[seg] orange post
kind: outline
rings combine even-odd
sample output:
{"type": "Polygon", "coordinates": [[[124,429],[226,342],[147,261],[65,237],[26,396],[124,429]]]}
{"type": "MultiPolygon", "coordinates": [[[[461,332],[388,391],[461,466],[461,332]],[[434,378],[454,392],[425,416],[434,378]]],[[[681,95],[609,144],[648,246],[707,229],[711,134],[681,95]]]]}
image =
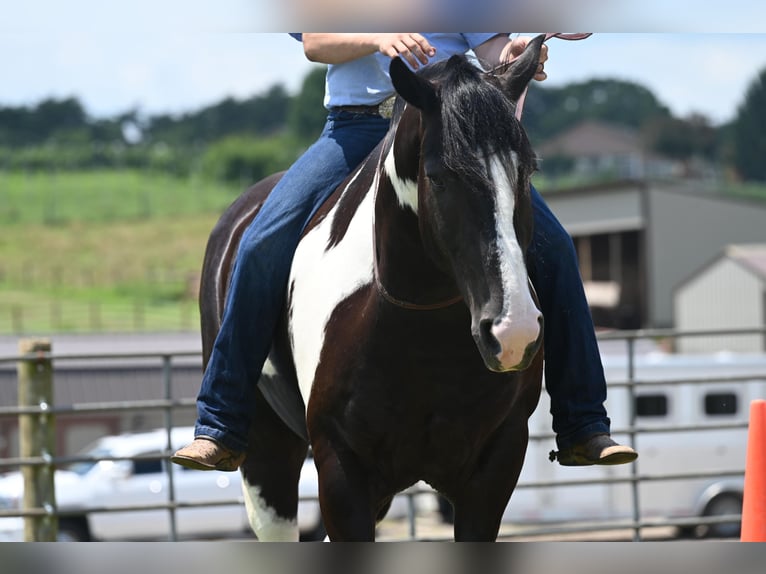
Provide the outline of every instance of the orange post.
{"type": "Polygon", "coordinates": [[[750,415],[746,461],[743,503],[741,533],[741,542],[766,542],[766,400],[753,400],[750,406],[750,415]]]}

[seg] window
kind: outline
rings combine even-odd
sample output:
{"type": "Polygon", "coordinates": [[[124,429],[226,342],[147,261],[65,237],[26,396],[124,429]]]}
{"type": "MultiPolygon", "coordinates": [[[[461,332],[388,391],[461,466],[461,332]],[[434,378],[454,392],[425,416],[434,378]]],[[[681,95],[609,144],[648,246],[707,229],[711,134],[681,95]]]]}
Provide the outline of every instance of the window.
{"type": "Polygon", "coordinates": [[[667,416],[668,412],[668,403],[667,396],[663,394],[647,394],[637,396],[635,404],[636,416],[653,417],[667,416]]]}
{"type": "Polygon", "coordinates": [[[737,396],[733,393],[707,393],[705,397],[704,405],[705,409],[705,414],[710,415],[731,415],[736,414],[738,410],[737,406],[737,396]]]}
{"type": "Polygon", "coordinates": [[[163,471],[161,459],[143,459],[141,460],[134,460],[134,475],[159,473],[163,471]]]}

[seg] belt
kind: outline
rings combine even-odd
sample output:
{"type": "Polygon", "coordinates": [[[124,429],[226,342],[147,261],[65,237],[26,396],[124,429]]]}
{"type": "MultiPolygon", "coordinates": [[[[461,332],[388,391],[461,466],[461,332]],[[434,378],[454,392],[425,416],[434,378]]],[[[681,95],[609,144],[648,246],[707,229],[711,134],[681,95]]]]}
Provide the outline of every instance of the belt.
{"type": "Polygon", "coordinates": [[[335,106],[331,108],[334,111],[344,111],[350,113],[379,116],[388,119],[392,118],[393,107],[395,98],[393,96],[376,105],[351,105],[335,106]]]}

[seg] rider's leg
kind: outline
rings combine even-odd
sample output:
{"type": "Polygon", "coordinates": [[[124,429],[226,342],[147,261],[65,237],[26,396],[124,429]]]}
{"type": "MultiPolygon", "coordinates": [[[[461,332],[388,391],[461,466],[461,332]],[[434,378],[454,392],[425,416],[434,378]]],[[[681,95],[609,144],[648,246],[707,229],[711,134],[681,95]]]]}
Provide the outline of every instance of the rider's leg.
{"type": "Polygon", "coordinates": [[[245,449],[254,401],[255,386],[270,349],[272,336],[282,309],[292,259],[302,232],[314,213],[352,170],[360,163],[385,135],[389,122],[381,117],[340,112],[331,113],[322,135],[293,165],[275,187],[254,220],[242,236],[230,284],[220,330],[216,339],[197,400],[198,418],[194,434],[201,439],[175,454],[174,462],[196,468],[236,469],[241,461],[239,453],[245,449]],[[204,454],[196,455],[195,444],[206,450],[204,454]],[[219,464],[218,456],[230,458],[219,464]]]}
{"type": "Polygon", "coordinates": [[[620,446],[609,438],[610,422],[603,404],[606,399],[606,382],[591,315],[585,296],[574,247],[571,239],[536,190],[531,188],[535,230],[528,254],[530,276],[538,296],[544,317],[545,371],[545,385],[551,399],[551,413],[553,417],[553,429],[557,436],[559,463],[567,465],[596,464],[618,464],[633,461],[637,455],[630,447],[620,446]]]}

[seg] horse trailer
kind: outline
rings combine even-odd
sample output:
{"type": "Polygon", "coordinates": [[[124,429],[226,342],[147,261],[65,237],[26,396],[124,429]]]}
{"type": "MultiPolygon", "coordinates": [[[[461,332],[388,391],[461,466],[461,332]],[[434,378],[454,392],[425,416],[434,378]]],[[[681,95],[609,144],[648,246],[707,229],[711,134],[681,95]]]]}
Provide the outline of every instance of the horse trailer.
{"type": "Polygon", "coordinates": [[[738,522],[727,522],[700,527],[691,520],[698,517],[739,514],[741,510],[749,407],[751,400],[766,398],[766,354],[742,355],[722,353],[702,356],[651,353],[637,356],[632,367],[634,384],[628,384],[629,363],[625,356],[603,356],[608,385],[607,409],[612,422],[612,434],[630,443],[631,416],[635,426],[633,444],[640,454],[635,464],[616,466],[565,467],[549,460],[549,452],[554,448],[548,394],[543,390],[538,408],[530,421],[531,439],[519,485],[504,514],[504,522],[528,524],[567,521],[602,521],[634,518],[634,494],[632,478],[640,477],[636,491],[640,521],[678,519],[681,532],[719,536],[735,536],[740,528],[738,522]],[[597,481],[582,486],[575,481],[597,481]]]}

